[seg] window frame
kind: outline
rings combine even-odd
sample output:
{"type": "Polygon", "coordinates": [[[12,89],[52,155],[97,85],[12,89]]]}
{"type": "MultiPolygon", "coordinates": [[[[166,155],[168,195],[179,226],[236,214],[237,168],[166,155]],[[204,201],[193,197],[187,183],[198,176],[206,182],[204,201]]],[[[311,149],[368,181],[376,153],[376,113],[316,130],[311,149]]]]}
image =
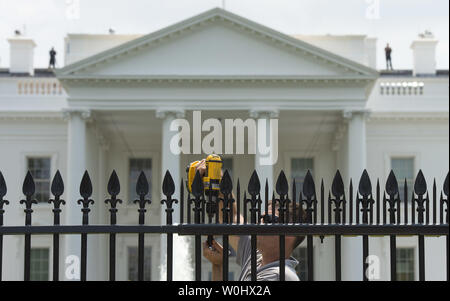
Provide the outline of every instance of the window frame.
{"type": "MultiPolygon", "coordinates": [[[[414,276],[412,281],[418,281],[418,276],[419,270],[418,263],[419,265],[418,258],[418,251],[417,246],[416,246],[412,244],[404,244],[406,245],[398,246],[397,245],[396,251],[398,251],[400,249],[408,249],[412,250],[413,254],[413,261],[414,267],[413,272],[414,270],[414,276]]],[[[398,276],[398,267],[397,270],[397,275],[395,276],[398,276]]],[[[397,258],[397,265],[398,263],[398,256],[397,258]]]]}
{"type": "MultiPolygon", "coordinates": [[[[130,259],[130,249],[132,248],[136,248],[137,252],[139,247],[137,244],[126,244],[125,246],[126,258],[125,263],[126,261],[125,280],[128,281],[135,281],[129,279],[130,259]]],[[[154,249],[153,245],[149,244],[145,244],[144,247],[144,268],[145,266],[145,250],[146,248],[150,248],[150,266],[152,267],[154,263],[154,257],[153,252],[154,254],[154,249]]],[[[155,281],[151,279],[155,278],[154,277],[153,272],[153,268],[151,268],[149,272],[150,277],[150,281],[155,281]]],[[[144,273],[144,281],[146,281],[145,278],[145,270],[144,273]]]]}
{"type": "MultiPolygon", "coordinates": [[[[383,183],[386,183],[388,177],[392,169],[392,159],[413,159],[413,184],[414,186],[414,181],[416,178],[418,171],[417,167],[420,166],[421,159],[420,157],[420,153],[414,152],[388,152],[390,153],[385,153],[385,171],[384,176],[383,183]]],[[[403,201],[404,197],[404,193],[401,191],[399,191],[400,195],[400,199],[403,201]]],[[[401,179],[397,178],[400,187],[400,181],[404,181],[404,179],[401,179]]],[[[408,195],[408,199],[410,202],[411,195],[408,195]]]]}
{"type": "Polygon", "coordinates": [[[123,160],[123,166],[126,176],[126,180],[123,186],[124,188],[124,195],[123,204],[126,209],[135,210],[137,205],[132,202],[135,200],[129,200],[129,193],[130,189],[129,185],[130,167],[130,159],[151,159],[152,163],[152,172],[151,192],[150,199],[153,200],[159,199],[161,196],[157,194],[158,188],[162,184],[160,177],[163,175],[159,175],[160,169],[160,162],[159,153],[155,151],[137,151],[132,154],[127,151],[122,154],[123,160]]]}
{"type": "MultiPolygon", "coordinates": [[[[292,199],[292,168],[291,163],[292,159],[312,159],[313,167],[312,172],[312,176],[317,186],[317,163],[318,153],[314,151],[306,153],[305,151],[300,150],[298,151],[293,151],[285,152],[284,157],[284,168],[287,178],[289,182],[289,195],[292,199]]],[[[274,183],[276,182],[278,175],[274,173],[274,183]]],[[[298,190],[296,198],[298,201],[299,192],[298,190]]],[[[316,185],[316,189],[318,188],[316,185]]]]}
{"type": "MultiPolygon", "coordinates": [[[[28,158],[50,158],[50,176],[49,195],[52,199],[51,187],[52,181],[55,174],[58,169],[57,167],[59,160],[59,154],[55,152],[50,152],[45,151],[41,152],[21,152],[22,161],[22,165],[23,175],[22,179],[26,179],[25,178],[28,171],[28,158]]],[[[39,202],[33,206],[37,209],[44,208],[52,205],[47,202],[39,202]]]]}
{"type": "MultiPolygon", "coordinates": [[[[53,249],[50,245],[46,244],[38,244],[40,243],[36,244],[31,248],[30,257],[30,265],[31,263],[31,254],[32,250],[40,249],[44,249],[48,250],[48,279],[46,280],[41,280],[44,281],[51,281],[53,277],[53,259],[52,261],[53,255],[53,249]]],[[[31,264],[30,267],[30,276],[32,272],[31,271],[31,264]]]]}

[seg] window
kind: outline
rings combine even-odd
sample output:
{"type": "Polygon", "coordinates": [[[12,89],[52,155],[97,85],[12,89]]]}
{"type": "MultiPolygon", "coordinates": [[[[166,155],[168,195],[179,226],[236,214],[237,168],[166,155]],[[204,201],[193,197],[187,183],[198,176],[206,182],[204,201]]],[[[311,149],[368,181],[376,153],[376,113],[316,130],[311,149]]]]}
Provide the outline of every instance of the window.
{"type": "Polygon", "coordinates": [[[50,180],[51,166],[51,159],[42,157],[42,158],[31,157],[27,159],[27,169],[30,171],[35,183],[35,198],[38,202],[43,203],[47,203],[50,198],[50,184],[51,178],[50,180]]]}
{"type": "Polygon", "coordinates": [[[30,279],[33,281],[49,281],[49,248],[32,248],[30,255],[30,268],[31,266],[30,275],[30,279]]]}
{"type": "Polygon", "coordinates": [[[415,175],[414,174],[414,158],[391,158],[391,167],[395,174],[399,185],[400,198],[404,201],[404,188],[405,178],[407,183],[408,189],[408,199],[410,199],[413,191],[414,179],[415,175]]]}
{"type": "Polygon", "coordinates": [[[312,171],[313,173],[313,159],[311,158],[292,158],[291,161],[291,184],[293,179],[295,179],[297,196],[298,199],[298,194],[302,191],[303,187],[303,183],[308,170],[312,171]]]}
{"type": "Polygon", "coordinates": [[[149,196],[153,192],[151,191],[152,185],[151,186],[152,180],[152,159],[148,158],[142,158],[136,159],[134,158],[129,160],[129,198],[128,203],[132,204],[134,200],[139,199],[139,197],[136,193],[136,184],[139,176],[142,170],[144,172],[149,182],[149,196]]]}
{"type": "Polygon", "coordinates": [[[231,178],[233,179],[233,159],[231,158],[222,158],[223,163],[222,168],[223,171],[228,170],[228,172],[231,178]]]}
{"type": "Polygon", "coordinates": [[[296,271],[298,276],[301,281],[307,281],[308,279],[308,263],[307,252],[307,248],[303,247],[298,247],[293,251],[293,255],[292,256],[297,259],[299,263],[296,267],[296,271]]]}
{"type": "MultiPolygon", "coordinates": [[[[137,281],[138,279],[138,248],[136,247],[128,247],[128,280],[131,281],[137,281]]],[[[144,281],[151,281],[151,247],[144,247],[144,281]]]]}
{"type": "Polygon", "coordinates": [[[415,260],[414,253],[414,249],[412,248],[399,248],[396,250],[397,256],[397,280],[400,281],[414,281],[415,279],[415,266],[414,264],[415,260]]]}

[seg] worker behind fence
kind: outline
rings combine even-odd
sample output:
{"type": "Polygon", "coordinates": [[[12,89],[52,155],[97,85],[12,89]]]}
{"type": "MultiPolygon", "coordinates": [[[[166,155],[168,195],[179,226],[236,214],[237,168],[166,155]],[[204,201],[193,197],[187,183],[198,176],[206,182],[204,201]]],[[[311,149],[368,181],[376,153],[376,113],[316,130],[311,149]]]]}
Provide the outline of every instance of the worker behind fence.
{"type": "MultiPolygon", "coordinates": [[[[279,236],[257,236],[257,281],[280,281],[280,267],[279,236]]],[[[242,268],[238,281],[251,281],[251,240],[250,236],[229,236],[229,245],[237,252],[237,262],[242,268]]],[[[295,268],[298,264],[297,260],[291,256],[294,249],[301,244],[304,239],[304,236],[285,236],[285,281],[299,281],[295,268]]],[[[213,239],[211,247],[206,241],[203,246],[203,254],[212,264],[212,281],[221,281],[223,273],[223,247],[213,239]]],[[[273,209],[270,201],[269,203],[268,214],[261,217],[263,223],[278,223],[278,202],[273,209]]],[[[293,223],[293,216],[305,216],[304,211],[297,207],[295,215],[292,204],[289,207],[289,222],[293,223]]],[[[237,217],[242,225],[244,219],[242,215],[237,216],[236,204],[234,201],[233,206],[233,223],[237,223],[237,217]]],[[[205,159],[196,167],[202,177],[206,170],[205,159]]],[[[219,222],[223,222],[222,209],[222,202],[219,202],[219,222]]]]}

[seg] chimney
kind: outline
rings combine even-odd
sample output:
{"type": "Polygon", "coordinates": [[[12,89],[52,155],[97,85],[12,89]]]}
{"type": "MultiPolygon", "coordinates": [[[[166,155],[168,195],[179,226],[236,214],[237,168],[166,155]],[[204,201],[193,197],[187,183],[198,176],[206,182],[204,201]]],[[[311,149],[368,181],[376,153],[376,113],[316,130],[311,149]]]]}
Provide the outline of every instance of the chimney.
{"type": "Polygon", "coordinates": [[[436,49],[438,42],[430,31],[426,31],[420,35],[419,33],[419,38],[412,43],[411,48],[413,51],[414,75],[429,75],[436,74],[436,49]]]}
{"type": "Polygon", "coordinates": [[[10,63],[9,67],[10,73],[24,73],[34,75],[34,49],[36,45],[33,40],[22,36],[19,31],[15,31],[16,35],[12,38],[8,39],[10,46],[10,63]]]}

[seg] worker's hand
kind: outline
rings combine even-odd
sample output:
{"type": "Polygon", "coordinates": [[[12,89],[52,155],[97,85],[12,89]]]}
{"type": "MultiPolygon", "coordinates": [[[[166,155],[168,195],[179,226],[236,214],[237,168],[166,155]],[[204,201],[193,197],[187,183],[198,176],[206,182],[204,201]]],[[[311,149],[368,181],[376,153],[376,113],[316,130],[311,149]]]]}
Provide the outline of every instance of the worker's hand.
{"type": "Polygon", "coordinates": [[[198,165],[197,164],[196,171],[199,171],[201,177],[205,177],[204,176],[206,172],[206,159],[202,159],[198,165]]]}
{"type": "Polygon", "coordinates": [[[223,247],[218,243],[214,240],[212,240],[212,245],[213,246],[209,247],[207,242],[205,241],[203,245],[203,256],[207,259],[214,265],[221,266],[223,262],[223,247]]]}

